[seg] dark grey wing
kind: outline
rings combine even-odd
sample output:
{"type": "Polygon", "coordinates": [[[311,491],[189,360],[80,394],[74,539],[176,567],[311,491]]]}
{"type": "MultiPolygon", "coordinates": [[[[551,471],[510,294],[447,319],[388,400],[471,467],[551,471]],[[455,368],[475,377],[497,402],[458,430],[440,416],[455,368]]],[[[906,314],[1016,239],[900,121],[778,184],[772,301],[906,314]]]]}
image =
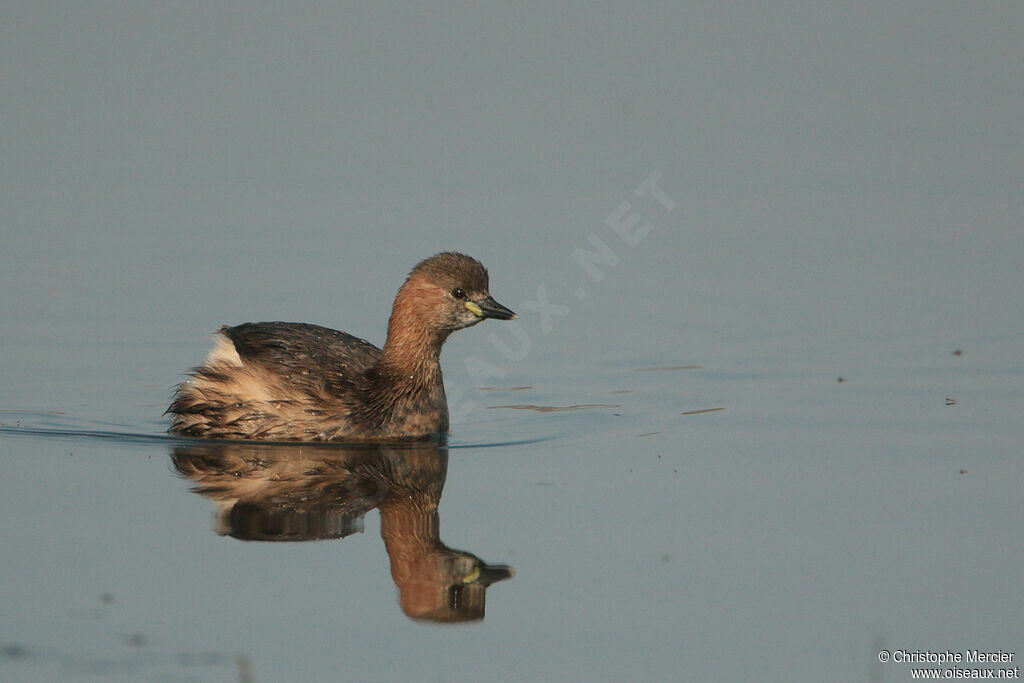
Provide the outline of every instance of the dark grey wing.
{"type": "Polygon", "coordinates": [[[261,322],[221,328],[220,332],[232,342],[243,362],[258,364],[264,368],[289,379],[299,387],[307,389],[321,385],[334,393],[347,393],[361,374],[376,364],[381,355],[381,350],[366,341],[343,332],[312,324],[277,322],[261,322]]]}

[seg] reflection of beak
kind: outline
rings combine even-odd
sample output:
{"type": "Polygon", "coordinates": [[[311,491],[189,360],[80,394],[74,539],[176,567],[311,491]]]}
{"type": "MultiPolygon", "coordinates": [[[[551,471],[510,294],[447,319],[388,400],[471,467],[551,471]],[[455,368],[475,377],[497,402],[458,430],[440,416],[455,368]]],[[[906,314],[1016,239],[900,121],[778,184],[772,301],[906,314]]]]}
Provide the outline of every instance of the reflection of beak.
{"type": "Polygon", "coordinates": [[[482,318],[492,318],[502,320],[512,320],[517,318],[516,314],[508,308],[497,302],[490,295],[476,302],[470,301],[465,304],[468,309],[476,315],[482,318]]]}
{"type": "Polygon", "coordinates": [[[487,587],[496,582],[514,577],[515,575],[515,570],[507,565],[487,565],[486,563],[480,562],[479,568],[473,572],[480,574],[475,578],[475,582],[487,587]]]}

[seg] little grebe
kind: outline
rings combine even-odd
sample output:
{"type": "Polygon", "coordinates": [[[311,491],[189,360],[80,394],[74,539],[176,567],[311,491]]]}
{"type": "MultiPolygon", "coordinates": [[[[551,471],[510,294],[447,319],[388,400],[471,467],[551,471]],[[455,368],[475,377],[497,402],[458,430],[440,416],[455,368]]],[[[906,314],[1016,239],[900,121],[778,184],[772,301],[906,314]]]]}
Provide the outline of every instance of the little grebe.
{"type": "Polygon", "coordinates": [[[443,252],[416,264],[395,298],[383,349],[346,333],[310,324],[275,322],[249,323],[220,329],[217,344],[202,366],[192,370],[190,378],[178,386],[168,413],[172,416],[171,432],[187,436],[222,439],[313,440],[345,440],[352,441],[420,438],[448,432],[448,412],[439,357],[442,345],[451,332],[490,318],[510,320],[517,316],[488,295],[488,273],[479,261],[463,254],[443,252]]]}

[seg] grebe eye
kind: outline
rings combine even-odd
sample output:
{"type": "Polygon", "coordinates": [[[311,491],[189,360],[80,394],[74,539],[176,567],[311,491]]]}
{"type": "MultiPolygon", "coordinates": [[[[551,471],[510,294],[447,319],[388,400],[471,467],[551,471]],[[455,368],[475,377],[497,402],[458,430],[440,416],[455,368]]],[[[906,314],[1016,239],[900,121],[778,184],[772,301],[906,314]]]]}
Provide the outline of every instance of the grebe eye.
{"type": "Polygon", "coordinates": [[[466,298],[466,294],[462,288],[455,288],[451,293],[454,298],[461,300],[466,298]]]}

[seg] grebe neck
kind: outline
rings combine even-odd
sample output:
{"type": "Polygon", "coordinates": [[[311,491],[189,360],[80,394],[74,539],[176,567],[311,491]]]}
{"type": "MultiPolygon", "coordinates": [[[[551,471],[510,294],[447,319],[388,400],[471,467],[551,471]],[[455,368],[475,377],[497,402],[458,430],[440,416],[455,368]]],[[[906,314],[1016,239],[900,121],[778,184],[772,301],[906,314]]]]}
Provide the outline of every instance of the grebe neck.
{"type": "Polygon", "coordinates": [[[414,280],[409,280],[403,286],[396,297],[389,322],[387,338],[384,345],[379,366],[390,375],[413,381],[418,384],[439,381],[441,373],[439,359],[442,347],[451,331],[440,326],[428,316],[432,310],[429,297],[432,293],[414,280]]]}

